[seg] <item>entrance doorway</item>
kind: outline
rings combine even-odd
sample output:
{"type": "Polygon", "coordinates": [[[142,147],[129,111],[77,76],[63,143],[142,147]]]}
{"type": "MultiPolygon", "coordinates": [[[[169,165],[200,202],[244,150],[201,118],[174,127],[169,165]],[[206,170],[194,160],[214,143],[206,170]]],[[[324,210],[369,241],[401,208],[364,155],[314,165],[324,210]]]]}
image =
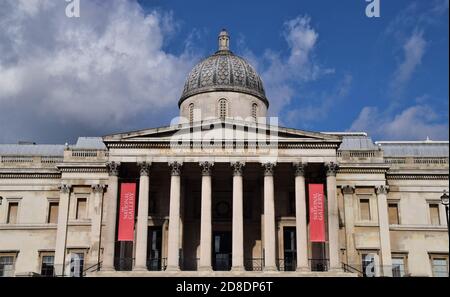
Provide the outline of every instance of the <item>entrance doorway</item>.
{"type": "Polygon", "coordinates": [[[162,226],[155,226],[153,227],[148,227],[148,234],[147,257],[147,266],[148,270],[159,271],[166,267],[162,260],[162,226]]]}
{"type": "Polygon", "coordinates": [[[224,271],[231,270],[231,260],[232,244],[231,231],[217,231],[213,233],[212,244],[213,250],[212,261],[213,266],[213,270],[218,271],[224,271]]]}
{"type": "Polygon", "coordinates": [[[284,271],[295,271],[296,269],[296,259],[297,255],[296,246],[296,228],[294,227],[284,227],[283,230],[283,238],[284,260],[284,271]]]}

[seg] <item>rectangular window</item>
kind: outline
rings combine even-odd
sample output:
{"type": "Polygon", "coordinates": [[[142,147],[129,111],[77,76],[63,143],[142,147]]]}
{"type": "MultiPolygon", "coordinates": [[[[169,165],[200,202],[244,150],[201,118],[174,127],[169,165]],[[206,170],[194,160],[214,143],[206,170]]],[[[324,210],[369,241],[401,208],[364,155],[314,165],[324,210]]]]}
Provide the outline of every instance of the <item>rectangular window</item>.
{"type": "Polygon", "coordinates": [[[11,255],[5,256],[1,256],[0,254],[0,277],[13,277],[14,275],[14,265],[15,257],[11,255]]]}
{"type": "Polygon", "coordinates": [[[76,219],[79,220],[86,219],[86,211],[87,199],[85,198],[78,198],[77,201],[76,215],[76,219]]]}
{"type": "Polygon", "coordinates": [[[448,257],[446,256],[433,255],[431,258],[431,262],[433,274],[434,277],[448,277],[448,257]]]}
{"type": "Polygon", "coordinates": [[[368,199],[360,199],[360,219],[365,221],[369,221],[371,220],[370,209],[370,200],[368,199]]]}
{"type": "Polygon", "coordinates": [[[8,205],[7,223],[10,224],[16,224],[17,222],[18,207],[18,203],[16,202],[10,202],[8,205]]]}
{"type": "Polygon", "coordinates": [[[388,205],[389,223],[389,224],[393,224],[395,225],[399,224],[399,220],[398,205],[397,203],[389,203],[388,205]]]}
{"type": "Polygon", "coordinates": [[[439,204],[429,204],[430,220],[431,225],[440,225],[439,208],[439,204]]]}
{"type": "Polygon", "coordinates": [[[49,277],[53,277],[54,275],[54,255],[42,255],[41,270],[41,276],[49,277]]]}
{"type": "Polygon", "coordinates": [[[393,277],[404,277],[406,274],[406,264],[405,266],[406,258],[403,256],[396,256],[392,258],[392,271],[393,277]]]}
{"type": "Polygon", "coordinates": [[[49,203],[49,211],[48,216],[47,223],[56,224],[58,220],[58,216],[59,204],[56,202],[53,202],[49,203]]]}

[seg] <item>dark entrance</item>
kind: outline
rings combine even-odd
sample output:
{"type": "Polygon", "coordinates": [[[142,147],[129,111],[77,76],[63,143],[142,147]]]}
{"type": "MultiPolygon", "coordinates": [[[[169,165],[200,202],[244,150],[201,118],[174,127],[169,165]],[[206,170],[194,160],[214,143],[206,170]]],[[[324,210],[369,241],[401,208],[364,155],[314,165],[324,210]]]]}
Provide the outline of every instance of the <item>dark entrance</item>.
{"type": "Polygon", "coordinates": [[[283,232],[283,237],[284,259],[284,271],[295,271],[296,269],[296,259],[297,255],[296,248],[296,228],[294,227],[284,227],[283,232]]]}
{"type": "Polygon", "coordinates": [[[162,253],[162,226],[156,226],[154,227],[148,227],[148,234],[147,257],[147,266],[148,270],[159,271],[166,267],[164,262],[163,262],[161,257],[162,253]]]}
{"type": "Polygon", "coordinates": [[[212,258],[213,270],[220,271],[226,271],[231,269],[231,259],[232,243],[231,232],[227,231],[217,231],[213,233],[212,243],[213,251],[212,258]]]}

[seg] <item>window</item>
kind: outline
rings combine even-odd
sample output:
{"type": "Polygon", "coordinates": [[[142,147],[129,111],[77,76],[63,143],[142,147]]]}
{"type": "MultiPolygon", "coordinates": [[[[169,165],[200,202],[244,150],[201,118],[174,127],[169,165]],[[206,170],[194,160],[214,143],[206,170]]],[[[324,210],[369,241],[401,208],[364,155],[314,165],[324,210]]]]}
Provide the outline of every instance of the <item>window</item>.
{"type": "Polygon", "coordinates": [[[399,220],[398,205],[397,203],[389,203],[388,206],[389,224],[399,225],[399,220]]]}
{"type": "Polygon", "coordinates": [[[227,110],[228,106],[227,101],[226,99],[220,99],[219,102],[219,116],[221,119],[225,119],[227,115],[227,110]]]}
{"type": "Polygon", "coordinates": [[[7,223],[8,224],[16,224],[17,222],[18,206],[18,202],[10,202],[8,205],[7,223]]]}
{"type": "Polygon", "coordinates": [[[56,224],[58,220],[58,216],[59,204],[56,202],[53,202],[49,203],[49,211],[47,221],[47,223],[56,224]]]}
{"type": "Polygon", "coordinates": [[[370,253],[366,253],[362,254],[362,266],[363,276],[366,277],[371,277],[375,276],[375,258],[374,254],[370,253]]]}
{"type": "Polygon", "coordinates": [[[440,225],[439,208],[439,204],[429,204],[430,220],[431,225],[440,225]]]}
{"type": "Polygon", "coordinates": [[[0,255],[0,277],[10,277],[14,276],[14,267],[15,257],[12,255],[0,255]]]}
{"type": "Polygon", "coordinates": [[[192,103],[190,104],[189,105],[189,123],[192,124],[194,120],[194,104],[192,103]]]}
{"type": "Polygon", "coordinates": [[[257,111],[258,105],[255,103],[253,103],[252,106],[252,116],[255,120],[257,117],[257,111]]]}
{"type": "Polygon", "coordinates": [[[77,201],[76,215],[76,219],[79,220],[86,219],[86,206],[87,202],[86,198],[78,198],[77,201]]]}
{"type": "Polygon", "coordinates": [[[41,258],[41,276],[49,277],[53,277],[54,275],[54,255],[52,254],[43,254],[41,258]]]}
{"type": "Polygon", "coordinates": [[[431,261],[433,276],[436,277],[448,277],[448,256],[444,255],[432,255],[431,257],[431,261]]]}
{"type": "Polygon", "coordinates": [[[368,199],[360,199],[360,219],[365,221],[369,221],[371,220],[370,209],[370,200],[368,199]]]}
{"type": "Polygon", "coordinates": [[[396,256],[392,257],[392,273],[393,277],[404,277],[406,274],[406,264],[405,266],[406,261],[406,257],[404,256],[398,255],[400,256],[396,256]]]}
{"type": "Polygon", "coordinates": [[[70,253],[70,276],[73,277],[81,277],[83,273],[84,267],[84,252],[74,252],[70,253]]]}

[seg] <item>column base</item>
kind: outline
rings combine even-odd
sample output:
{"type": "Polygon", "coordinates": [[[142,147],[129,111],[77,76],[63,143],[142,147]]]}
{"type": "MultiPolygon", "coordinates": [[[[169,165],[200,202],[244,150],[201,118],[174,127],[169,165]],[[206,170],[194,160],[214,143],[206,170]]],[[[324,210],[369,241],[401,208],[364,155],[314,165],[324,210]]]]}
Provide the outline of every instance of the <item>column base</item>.
{"type": "Polygon", "coordinates": [[[198,271],[208,272],[212,272],[213,271],[211,266],[200,266],[198,269],[198,271]]]}
{"type": "Polygon", "coordinates": [[[139,272],[142,271],[148,271],[147,267],[143,266],[137,266],[133,268],[133,271],[139,272]]]}
{"type": "Polygon", "coordinates": [[[180,267],[178,266],[167,266],[166,271],[176,271],[174,272],[180,271],[180,267]]]}
{"type": "Polygon", "coordinates": [[[296,270],[296,272],[309,272],[311,271],[309,267],[297,267],[296,270]]]}
{"type": "Polygon", "coordinates": [[[238,272],[242,272],[246,270],[245,269],[243,266],[234,266],[236,267],[232,267],[231,270],[232,271],[238,272]]]}
{"type": "Polygon", "coordinates": [[[271,272],[278,271],[278,270],[276,266],[267,266],[263,268],[263,271],[266,272],[271,272]]]}

